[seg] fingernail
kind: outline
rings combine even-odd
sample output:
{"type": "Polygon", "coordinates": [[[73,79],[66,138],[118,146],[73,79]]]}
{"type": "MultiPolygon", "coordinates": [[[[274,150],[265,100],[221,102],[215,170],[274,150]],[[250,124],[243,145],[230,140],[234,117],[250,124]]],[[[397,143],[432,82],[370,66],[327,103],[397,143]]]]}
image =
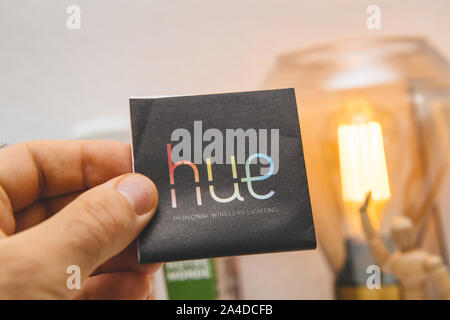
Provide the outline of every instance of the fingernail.
{"type": "Polygon", "coordinates": [[[151,180],[144,176],[139,174],[132,174],[124,179],[116,186],[116,190],[122,194],[129,202],[133,207],[137,215],[142,215],[151,211],[157,204],[158,195],[157,194],[157,190],[155,186],[151,180]]]}

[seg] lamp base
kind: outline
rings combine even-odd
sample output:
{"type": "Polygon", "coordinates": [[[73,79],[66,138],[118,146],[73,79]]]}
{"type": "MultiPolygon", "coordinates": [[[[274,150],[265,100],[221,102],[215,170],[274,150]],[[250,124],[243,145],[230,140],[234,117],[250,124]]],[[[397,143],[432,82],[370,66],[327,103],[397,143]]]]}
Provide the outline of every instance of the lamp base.
{"type": "Polygon", "coordinates": [[[385,284],[379,289],[370,289],[365,286],[336,286],[336,295],[337,299],[342,300],[399,300],[401,296],[401,292],[399,286],[396,284],[385,284]]]}

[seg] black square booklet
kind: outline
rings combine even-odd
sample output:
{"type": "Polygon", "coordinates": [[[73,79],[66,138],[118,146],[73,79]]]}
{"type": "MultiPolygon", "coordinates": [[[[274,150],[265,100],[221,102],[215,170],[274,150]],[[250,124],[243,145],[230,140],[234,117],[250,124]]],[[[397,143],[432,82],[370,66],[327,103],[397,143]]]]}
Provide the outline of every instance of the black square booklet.
{"type": "Polygon", "coordinates": [[[295,94],[293,89],[259,91],[189,96],[130,98],[132,130],[134,170],[147,176],[155,182],[159,193],[159,206],[155,215],[139,237],[139,262],[144,263],[162,262],[308,249],[315,249],[316,243],[299,124],[295,94]]]}

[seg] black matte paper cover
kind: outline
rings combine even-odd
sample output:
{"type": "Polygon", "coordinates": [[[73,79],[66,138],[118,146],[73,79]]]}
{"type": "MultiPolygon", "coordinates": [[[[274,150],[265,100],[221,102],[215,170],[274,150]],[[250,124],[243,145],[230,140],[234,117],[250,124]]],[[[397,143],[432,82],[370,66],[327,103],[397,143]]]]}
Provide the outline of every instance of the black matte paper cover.
{"type": "Polygon", "coordinates": [[[294,89],[282,89],[248,92],[155,98],[130,98],[133,145],[134,170],[147,176],[155,182],[159,192],[159,207],[154,217],[139,237],[139,259],[141,263],[161,262],[262,253],[310,249],[315,249],[316,243],[294,89]]]}

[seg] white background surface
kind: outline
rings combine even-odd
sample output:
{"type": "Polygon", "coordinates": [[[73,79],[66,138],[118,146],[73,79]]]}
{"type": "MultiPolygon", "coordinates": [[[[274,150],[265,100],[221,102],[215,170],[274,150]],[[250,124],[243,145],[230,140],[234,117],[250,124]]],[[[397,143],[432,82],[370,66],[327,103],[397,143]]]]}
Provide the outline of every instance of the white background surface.
{"type": "MultiPolygon", "coordinates": [[[[10,144],[31,139],[52,138],[71,138],[80,133],[89,121],[105,116],[115,128],[128,123],[128,96],[134,96],[203,93],[250,90],[261,86],[280,53],[338,39],[374,35],[420,35],[428,37],[433,45],[448,58],[450,57],[450,0],[421,1],[417,0],[376,1],[356,0],[315,1],[255,0],[200,1],[86,0],[0,0],[0,140],[10,144]],[[380,5],[382,12],[382,27],[380,31],[367,30],[366,25],[366,7],[371,4],[380,5]],[[81,30],[67,30],[66,25],[66,8],[70,3],[81,6],[81,30]]],[[[256,256],[241,258],[244,298],[332,298],[332,276],[320,251],[310,252],[256,256]]]]}

